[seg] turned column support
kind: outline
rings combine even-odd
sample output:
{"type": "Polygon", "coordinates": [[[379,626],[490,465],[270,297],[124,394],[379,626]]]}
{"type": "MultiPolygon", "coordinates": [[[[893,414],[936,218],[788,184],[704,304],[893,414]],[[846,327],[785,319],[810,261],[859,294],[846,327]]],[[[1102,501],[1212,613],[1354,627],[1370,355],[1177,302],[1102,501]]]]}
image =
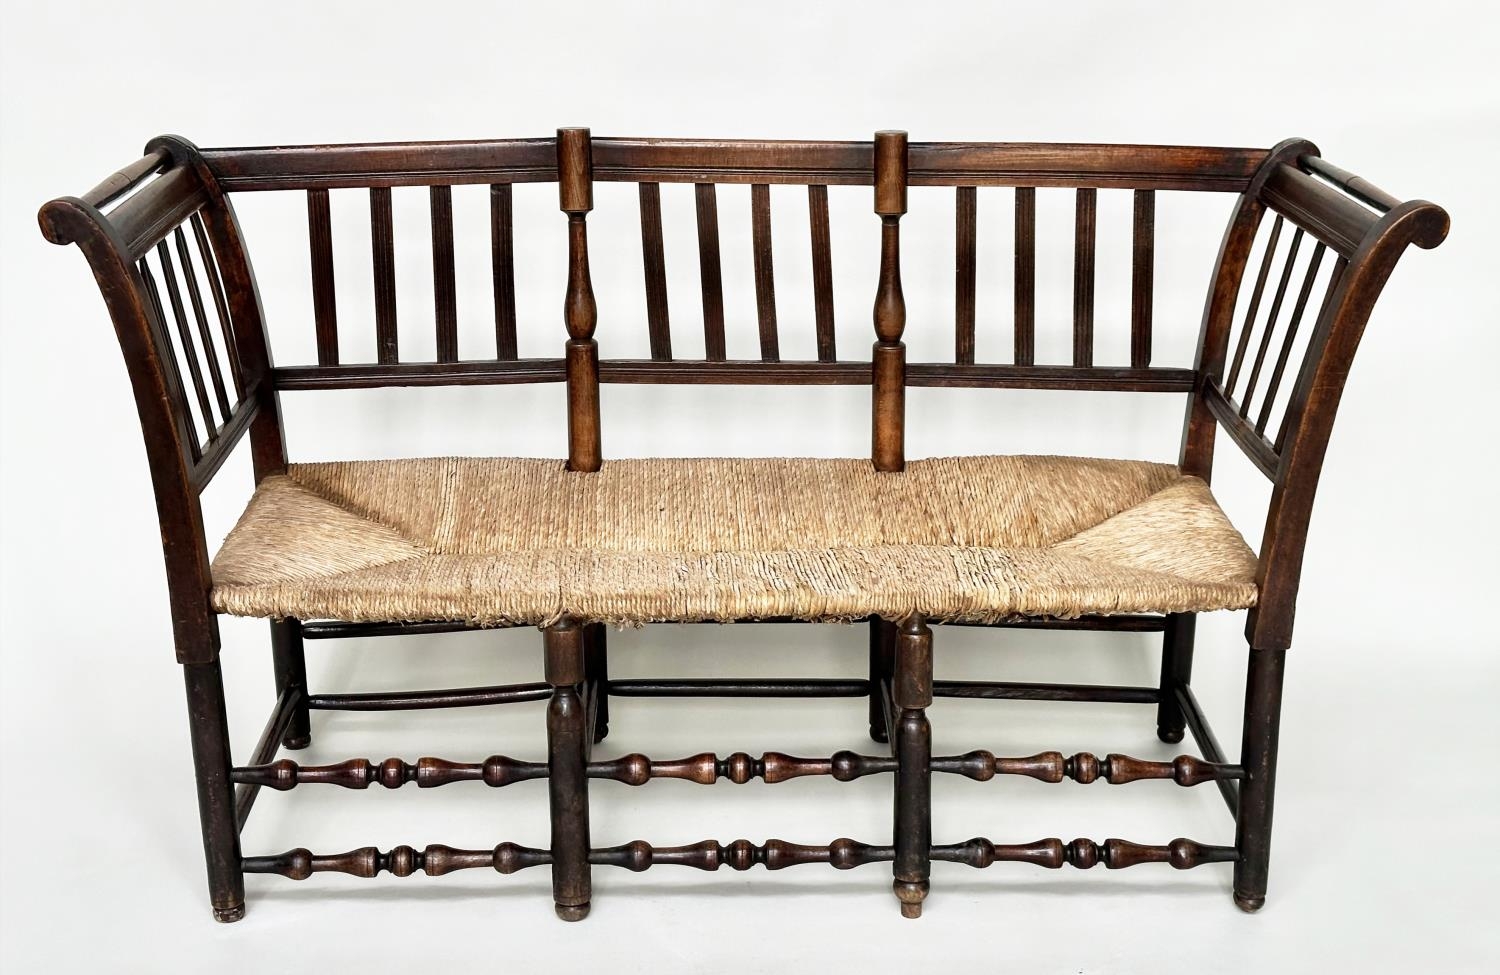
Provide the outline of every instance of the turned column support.
{"type": "Polygon", "coordinates": [[[931,832],[930,770],[931,758],[931,729],[925,710],[933,700],[932,672],[933,668],[932,635],[923,615],[915,613],[900,623],[896,636],[892,698],[897,712],[895,734],[898,765],[896,776],[894,890],[905,918],[919,918],[929,887],[931,832]]]}
{"type": "Polygon", "coordinates": [[[876,470],[892,472],[904,470],[904,405],[906,353],[902,340],[906,319],[906,312],[900,272],[899,219],[907,210],[907,134],[900,131],[876,132],[874,143],[875,210],[882,222],[880,271],[874,307],[874,325],[877,338],[872,351],[873,416],[872,459],[876,470]]]}
{"type": "Polygon", "coordinates": [[[598,471],[602,463],[599,396],[598,352],[594,334],[597,321],[597,308],[591,283],[587,238],[586,216],[592,208],[592,167],[590,130],[586,128],[564,128],[557,131],[557,145],[560,209],[567,214],[569,241],[568,276],[563,315],[569,336],[565,351],[568,402],[569,448],[568,470],[584,472],[598,471]]]}
{"type": "Polygon", "coordinates": [[[544,629],[545,681],[553,688],[547,711],[548,771],[553,887],[556,912],[563,920],[580,920],[587,916],[590,905],[588,786],[586,768],[588,745],[587,713],[579,690],[586,676],[583,625],[566,618],[544,629]]]}

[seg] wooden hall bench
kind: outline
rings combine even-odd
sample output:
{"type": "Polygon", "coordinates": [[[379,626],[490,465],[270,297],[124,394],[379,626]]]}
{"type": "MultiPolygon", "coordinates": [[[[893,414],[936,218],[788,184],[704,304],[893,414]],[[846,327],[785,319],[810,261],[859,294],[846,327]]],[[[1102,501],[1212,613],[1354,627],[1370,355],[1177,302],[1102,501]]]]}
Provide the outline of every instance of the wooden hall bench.
{"type": "Polygon", "coordinates": [[[1323,160],[1313,144],[1293,139],[1271,149],[917,142],[883,131],[871,143],[601,139],[575,127],[545,139],[201,150],[176,136],[153,139],[143,157],[82,196],[51,200],[39,214],[46,238],[84,250],[113,320],[136,397],[156,494],[178,660],[185,678],[212,908],[221,922],[243,917],[245,873],[377,875],[550,865],[557,914],[574,921],[589,912],[591,866],[733,868],[890,862],[903,915],[920,915],[932,860],[986,867],[999,860],[1076,867],[1233,862],[1235,903],[1253,912],[1265,897],[1282,678],[1312,501],[1345,377],[1374,302],[1406,246],[1436,247],[1449,223],[1439,206],[1397,199],[1323,160]],[[278,397],[285,391],[501,383],[565,383],[568,459],[454,458],[288,463],[278,397]],[[600,430],[600,383],[842,384],[871,386],[872,448],[869,459],[605,459],[600,430]],[[896,806],[890,842],[589,845],[589,779],[782,780],[816,774],[842,780],[892,773],[896,806]],[[368,847],[341,854],[242,855],[238,836],[260,789],[323,783],[354,789],[478,781],[494,787],[545,778],[552,812],[549,848],[368,847]],[[916,385],[1184,393],[1187,407],[1177,465],[1030,455],[905,459],[905,390],[916,385]],[[932,773],[1121,783],[1147,778],[1217,786],[1237,824],[1233,844],[1064,841],[934,843],[929,790],[932,773]],[[869,697],[869,735],[891,754],[591,759],[592,746],[609,732],[609,698],[622,695],[869,697]],[[763,621],[868,622],[869,678],[815,680],[610,680],[605,656],[609,624],[763,621]],[[545,683],[437,691],[316,695],[306,685],[303,640],[518,626],[542,628],[545,683]],[[1162,763],[1115,754],[933,755],[927,707],[936,696],[1152,703],[1163,742],[1192,735],[1201,754],[1162,763]],[[444,707],[547,700],[547,761],[494,756],[474,763],[429,758],[301,766],[276,754],[310,743],[310,710],[444,707]],[[1150,687],[933,680],[933,624],[1162,632],[1161,682],[1150,687]],[[1192,369],[1151,364],[1157,193],[1233,193],[1192,369]],[[259,293],[232,197],[266,191],[306,196],[316,363],[273,366],[259,293]],[[956,324],[953,361],[907,362],[899,243],[909,187],[951,187],[955,198],[956,324]],[[637,183],[651,358],[600,358],[587,228],[595,181],[637,183]],[[567,223],[567,277],[559,358],[518,357],[512,186],[555,181],[567,223]],[[840,359],[835,344],[828,186],[872,186],[881,235],[871,360],[840,359]],[[219,658],[218,613],[269,618],[279,699],[247,765],[231,760],[219,658]],[[1190,688],[1196,613],[1247,608],[1248,670],[1240,761],[1228,762],[1190,688]],[[975,361],[976,203],[979,187],[1014,187],[1014,357],[1004,364],[975,361]],[[770,227],[772,184],[808,186],[816,361],[780,358],[770,227]],[[404,360],[397,337],[392,187],[429,187],[436,362],[404,360]],[[1036,355],[1036,189],[1072,190],[1075,230],[1071,361],[1052,365],[1036,355]],[[369,198],[377,362],[343,362],[335,290],[330,195],[358,192],[369,198]],[[495,356],[459,358],[452,186],[489,186],[495,356]],[[1133,203],[1129,364],[1095,364],[1094,311],[1097,193],[1129,190],[1133,203]],[[667,311],[660,184],[694,184],[706,359],[674,359],[667,311]],[[727,359],[716,185],[749,184],[760,359],[727,359]],[[1218,507],[1208,486],[1220,427],[1273,485],[1258,558],[1218,507]],[[211,561],[198,496],[242,439],[249,439],[257,487],[242,517],[211,561]]]}

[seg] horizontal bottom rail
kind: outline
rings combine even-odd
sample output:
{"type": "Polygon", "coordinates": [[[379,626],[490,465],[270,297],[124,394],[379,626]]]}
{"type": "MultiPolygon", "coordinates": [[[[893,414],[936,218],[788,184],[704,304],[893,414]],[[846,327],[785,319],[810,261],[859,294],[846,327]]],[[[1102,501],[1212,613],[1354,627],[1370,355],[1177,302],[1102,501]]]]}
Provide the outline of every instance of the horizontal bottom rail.
{"type": "Polygon", "coordinates": [[[1065,757],[1061,752],[1045,752],[1022,758],[998,757],[987,751],[980,750],[953,757],[934,757],[929,764],[932,771],[965,775],[972,779],[984,781],[998,775],[1022,775],[1054,784],[1068,778],[1085,785],[1101,779],[1113,785],[1142,780],[1171,780],[1186,787],[1212,781],[1244,778],[1244,770],[1240,766],[1206,761],[1187,755],[1181,755],[1170,761],[1150,761],[1112,753],[1101,758],[1087,752],[1065,757]]]}
{"type": "MultiPolygon", "coordinates": [[[[553,862],[552,852],[505,842],[489,850],[465,850],[434,844],[420,850],[403,845],[384,852],[370,846],[339,854],[319,855],[300,848],[274,855],[241,858],[244,873],[277,874],[297,881],[325,871],[370,879],[385,871],[401,878],[420,871],[434,877],[464,869],[491,868],[503,874],[553,862]]],[[[894,848],[840,838],[827,845],[803,845],[770,838],[761,845],[742,839],[725,844],[712,840],[680,846],[658,847],[644,841],[590,850],[588,860],[591,865],[619,867],[639,872],[658,865],[684,866],[712,872],[725,866],[741,872],[760,864],[770,871],[810,863],[826,863],[840,870],[895,859],[894,848]]],[[[1081,838],[1068,843],[1054,838],[1023,844],[1004,845],[978,838],[962,843],[931,846],[932,860],[962,863],[982,869],[998,862],[1026,862],[1054,870],[1068,864],[1084,870],[1102,863],[1108,869],[1121,869],[1145,863],[1167,863],[1180,870],[1211,863],[1235,861],[1238,857],[1235,847],[1205,845],[1181,837],[1159,847],[1111,838],[1101,843],[1081,838]]]]}
{"type": "Polygon", "coordinates": [[[337,639],[400,635],[437,634],[475,630],[504,629],[522,627],[530,624],[500,623],[477,625],[462,622],[442,621],[401,622],[367,622],[318,621],[302,623],[301,630],[304,639],[337,639]]]}
{"type": "MultiPolygon", "coordinates": [[[[324,784],[362,790],[375,782],[391,790],[413,781],[422,789],[463,781],[481,781],[494,788],[549,776],[548,765],[496,755],[475,763],[459,763],[426,756],[411,764],[395,757],[378,763],[362,758],[324,766],[302,766],[289,759],[230,770],[232,782],[285,791],[302,784],[324,784]]],[[[709,752],[674,760],[655,760],[638,753],[585,765],[588,778],[609,779],[637,787],[653,779],[679,779],[707,785],[725,779],[740,785],[757,778],[772,784],[806,776],[830,776],[839,781],[851,781],[867,775],[895,772],[900,764],[895,757],[862,755],[844,750],[825,758],[802,758],[769,751],[756,758],[742,751],[721,758],[709,752]]],[[[1085,785],[1101,779],[1114,785],[1149,779],[1171,780],[1185,787],[1209,781],[1244,778],[1241,766],[1210,762],[1184,754],[1170,761],[1150,761],[1112,753],[1102,758],[1086,752],[1067,756],[1055,751],[1024,757],[1000,757],[982,749],[957,756],[934,757],[930,762],[932,772],[958,774],[983,782],[999,775],[1022,775],[1055,784],[1069,778],[1085,785]]]]}
{"type": "Polygon", "coordinates": [[[1025,862],[1056,870],[1066,864],[1087,870],[1102,862],[1107,869],[1121,869],[1145,863],[1169,863],[1177,869],[1188,869],[1209,863],[1233,862],[1239,858],[1235,847],[1205,845],[1183,838],[1175,839],[1162,846],[1147,845],[1111,838],[1100,843],[1082,838],[1067,843],[1055,837],[1025,844],[1000,845],[983,838],[975,838],[963,843],[933,846],[929,854],[933,860],[962,863],[978,868],[985,868],[997,862],[1025,862]]]}
{"type": "Polygon", "coordinates": [[[608,692],[611,696],[632,697],[780,697],[803,698],[864,697],[870,693],[870,681],[861,679],[791,679],[779,680],[745,679],[627,679],[609,681],[608,692]]]}
{"type": "Polygon", "coordinates": [[[477,706],[545,700],[551,695],[551,688],[547,683],[539,683],[433,690],[309,695],[307,699],[308,708],[317,710],[374,711],[439,709],[444,708],[477,706]]]}
{"type": "Polygon", "coordinates": [[[933,693],[935,697],[1058,701],[1157,704],[1161,698],[1161,692],[1156,687],[1087,685],[1050,683],[965,681],[938,680],[933,682],[933,693]]]}

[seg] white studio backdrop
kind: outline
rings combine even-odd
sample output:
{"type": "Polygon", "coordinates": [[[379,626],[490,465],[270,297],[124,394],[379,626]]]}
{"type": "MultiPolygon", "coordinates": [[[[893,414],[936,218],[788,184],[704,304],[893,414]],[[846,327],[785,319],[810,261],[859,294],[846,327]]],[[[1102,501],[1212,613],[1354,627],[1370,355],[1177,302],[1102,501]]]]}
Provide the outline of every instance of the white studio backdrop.
{"type": "MultiPolygon", "coordinates": [[[[1500,144],[1493,13],[1481,3],[1269,5],[1255,11],[1132,3],[1036,9],[996,4],[515,5],[335,3],[264,8],[84,3],[5,4],[0,30],[0,279],[3,575],[0,967],[14,971],[294,971],[343,962],[378,971],[441,959],[450,970],[614,964],[627,971],[841,969],[895,961],[1023,971],[1494,970],[1496,776],[1490,773],[1500,640],[1489,626],[1497,588],[1492,363],[1500,352],[1493,166],[1500,144]],[[552,922],[542,870],[507,878],[251,880],[247,920],[224,928],[207,920],[186,734],[146,464],[120,353],[82,257],[41,240],[34,213],[47,198],[84,191],[164,131],[206,146],[538,136],[585,124],[597,135],[866,139],[878,128],[905,128],[914,140],[1130,142],[1266,146],[1295,135],[1398,196],[1425,196],[1450,210],[1454,230],[1438,251],[1409,253],[1377,307],[1345,395],[1313,522],[1289,678],[1269,907],[1248,919],[1230,906],[1226,872],[1032,875],[1023,868],[937,870],[927,918],[903,925],[877,866],[846,873],[597,877],[594,917],[568,928],[552,922]]],[[[565,452],[563,387],[546,386],[285,394],[292,459],[565,452]]],[[[604,387],[605,455],[859,455],[868,452],[868,388],[604,387]]],[[[1175,460],[1183,402],[1178,395],[912,389],[907,453],[1042,452],[1175,460]]],[[[879,777],[848,786],[595,788],[595,842],[884,837],[890,785],[879,777]]],[[[526,789],[263,796],[245,838],[249,850],[545,841],[545,799],[526,789]]],[[[937,836],[1227,839],[1229,824],[1211,790],[942,783],[934,784],[937,836]]],[[[619,704],[604,754],[864,749],[862,703],[619,704]]],[[[660,627],[611,637],[617,675],[852,673],[864,665],[862,629],[660,627]]],[[[313,684],[354,689],[531,680],[541,664],[535,633],[309,646],[313,684]]],[[[317,716],[309,763],[359,755],[534,756],[542,745],[540,711],[527,707],[397,717],[317,716]]],[[[943,703],[933,713],[936,747],[1170,754],[1139,709],[943,703]]],[[[1157,651],[1145,637],[938,632],[939,676],[1150,682],[1157,651]]],[[[1154,341],[1159,364],[1188,365],[1228,196],[1160,195],[1154,341]]],[[[238,202],[280,362],[314,360],[303,197],[262,193],[238,202]]],[[[634,188],[600,184],[590,228],[602,356],[646,355],[645,304],[634,188]]],[[[912,190],[902,259],[914,362],[952,355],[952,191],[912,190]]],[[[520,354],[559,354],[565,229],[552,185],[515,191],[520,354]]],[[[868,188],[830,190],[840,357],[868,356],[878,228],[868,188]]],[[[774,242],[783,357],[814,357],[805,190],[773,189],[774,242]]],[[[341,342],[347,362],[372,358],[368,209],[359,191],[332,194],[341,342]]],[[[1071,301],[1071,195],[1038,194],[1038,361],[1066,357],[1071,301]]],[[[461,354],[492,355],[493,325],[482,187],[454,191],[461,354]]],[[[425,193],[395,191],[402,356],[432,357],[431,282],[425,193]]],[[[979,193],[979,359],[1005,360],[1010,342],[1010,195],[979,193]]],[[[1130,194],[1099,194],[1098,361],[1128,355],[1130,194]]],[[[703,355],[691,190],[662,191],[674,352],[703,355]]],[[[237,754],[246,755],[271,701],[264,623],[227,620],[224,659],[237,754]]],[[[1204,619],[1195,681],[1231,754],[1237,753],[1243,614],[1204,619]]],[[[728,354],[754,357],[748,188],[720,188],[728,354]]],[[[1215,490],[1251,543],[1258,543],[1268,490],[1231,445],[1220,450],[1215,490]]],[[[229,529],[251,486],[242,450],[205,496],[212,542],[229,529]]]]}

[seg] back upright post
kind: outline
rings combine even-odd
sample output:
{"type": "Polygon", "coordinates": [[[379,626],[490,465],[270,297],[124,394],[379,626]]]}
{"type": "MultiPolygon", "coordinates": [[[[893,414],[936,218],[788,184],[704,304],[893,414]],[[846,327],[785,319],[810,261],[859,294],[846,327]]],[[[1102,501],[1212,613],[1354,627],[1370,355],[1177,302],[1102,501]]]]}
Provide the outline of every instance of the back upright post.
{"type": "Polygon", "coordinates": [[[590,276],[585,216],[592,208],[592,169],[590,129],[584,128],[562,128],[557,132],[557,155],[561,210],[567,214],[569,223],[569,264],[564,316],[569,335],[566,350],[566,366],[568,397],[569,449],[568,469],[575,471],[598,472],[602,462],[601,450],[597,343],[594,338],[597,314],[590,276]]]}
{"type": "Polygon", "coordinates": [[[877,339],[873,351],[873,428],[872,461],[877,471],[897,472],[904,469],[904,417],[905,347],[902,341],[906,315],[900,272],[899,241],[899,219],[907,210],[907,133],[900,131],[876,132],[874,144],[875,211],[882,220],[881,265],[874,310],[874,323],[877,339]]]}

